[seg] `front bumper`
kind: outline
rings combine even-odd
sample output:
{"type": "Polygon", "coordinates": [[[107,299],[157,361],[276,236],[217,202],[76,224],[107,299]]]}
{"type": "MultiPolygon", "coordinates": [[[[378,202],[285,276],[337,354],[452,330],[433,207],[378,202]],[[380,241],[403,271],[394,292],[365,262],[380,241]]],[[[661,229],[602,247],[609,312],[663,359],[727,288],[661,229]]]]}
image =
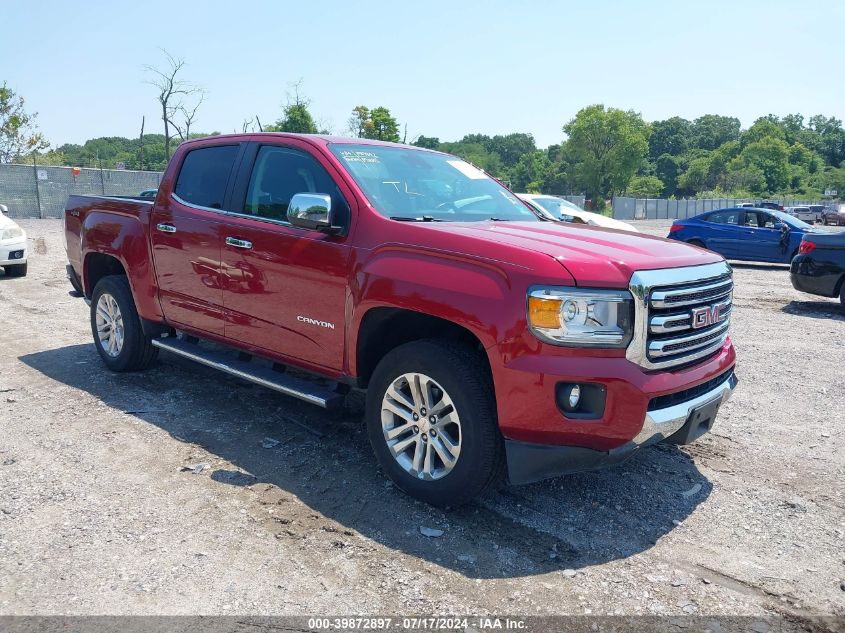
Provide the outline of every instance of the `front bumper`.
{"type": "Polygon", "coordinates": [[[23,264],[27,262],[27,243],[25,238],[21,239],[13,238],[14,240],[8,240],[0,243],[0,266],[23,264]]]}
{"type": "Polygon", "coordinates": [[[719,407],[730,398],[738,382],[735,372],[731,369],[725,374],[708,382],[701,388],[690,390],[689,398],[667,406],[648,410],[640,432],[627,443],[606,451],[574,446],[560,446],[530,443],[505,439],[509,481],[513,484],[524,484],[560,475],[592,470],[623,461],[642,448],[664,440],[678,444],[685,444],[693,441],[712,428],[719,407]]]}

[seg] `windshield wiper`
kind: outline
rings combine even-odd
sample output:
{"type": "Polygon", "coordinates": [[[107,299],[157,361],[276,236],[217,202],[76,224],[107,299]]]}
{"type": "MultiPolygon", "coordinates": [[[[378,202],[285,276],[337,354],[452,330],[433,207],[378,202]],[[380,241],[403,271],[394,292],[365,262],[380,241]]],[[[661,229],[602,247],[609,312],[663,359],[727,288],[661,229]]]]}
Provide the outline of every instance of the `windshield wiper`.
{"type": "Polygon", "coordinates": [[[493,216],[493,217],[488,218],[488,220],[493,221],[501,222],[506,221],[513,221],[509,218],[501,218],[493,216]]]}
{"type": "Polygon", "coordinates": [[[429,215],[424,215],[420,217],[398,216],[390,216],[389,219],[393,220],[411,222],[440,222],[445,221],[429,215]]]}

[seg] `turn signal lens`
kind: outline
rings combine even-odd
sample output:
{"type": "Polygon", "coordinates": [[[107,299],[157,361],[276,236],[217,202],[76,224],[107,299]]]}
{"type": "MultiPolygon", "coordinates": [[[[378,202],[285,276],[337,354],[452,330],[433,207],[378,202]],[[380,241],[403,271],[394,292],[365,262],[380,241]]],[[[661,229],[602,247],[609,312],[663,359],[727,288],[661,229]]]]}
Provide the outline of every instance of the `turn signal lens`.
{"type": "Polygon", "coordinates": [[[529,296],[528,301],[528,310],[529,322],[532,326],[542,328],[556,328],[560,327],[560,312],[561,304],[559,299],[551,299],[535,296],[529,296]]]}

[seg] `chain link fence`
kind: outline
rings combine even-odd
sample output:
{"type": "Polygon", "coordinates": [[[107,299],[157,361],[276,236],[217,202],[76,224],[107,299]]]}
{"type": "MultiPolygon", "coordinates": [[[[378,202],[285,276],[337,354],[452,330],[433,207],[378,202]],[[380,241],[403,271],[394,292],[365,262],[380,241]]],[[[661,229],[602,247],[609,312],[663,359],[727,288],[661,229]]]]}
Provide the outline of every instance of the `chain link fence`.
{"type": "MultiPolygon", "coordinates": [[[[643,199],[624,197],[614,197],[612,203],[612,217],[622,220],[651,219],[684,219],[712,210],[734,207],[742,203],[759,203],[759,200],[728,198],[704,199],[643,199]]],[[[812,204],[829,204],[831,202],[799,200],[769,200],[785,207],[794,206],[804,206],[812,204]]]]}
{"type": "Polygon", "coordinates": [[[155,172],[12,164],[0,164],[0,204],[5,204],[9,210],[8,215],[13,218],[61,218],[68,196],[73,194],[94,195],[137,195],[142,191],[159,187],[162,172],[155,172]]]}

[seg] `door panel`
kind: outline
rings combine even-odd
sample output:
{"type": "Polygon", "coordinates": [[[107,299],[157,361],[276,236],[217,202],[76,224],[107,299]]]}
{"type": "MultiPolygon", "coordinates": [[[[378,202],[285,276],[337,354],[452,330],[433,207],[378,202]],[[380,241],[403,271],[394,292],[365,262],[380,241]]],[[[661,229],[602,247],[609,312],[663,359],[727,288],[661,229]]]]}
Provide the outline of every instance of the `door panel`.
{"type": "Polygon", "coordinates": [[[780,246],[781,232],[773,227],[776,219],[767,213],[747,211],[744,218],[744,225],[742,229],[741,254],[743,259],[762,261],[780,261],[783,257],[780,246]]]}
{"type": "Polygon", "coordinates": [[[153,255],[162,309],[167,321],[176,325],[183,325],[222,336],[224,332],[223,323],[222,292],[220,276],[220,254],[221,224],[218,214],[196,210],[172,201],[165,208],[155,207],[152,217],[151,235],[153,255]]]}
{"type": "Polygon", "coordinates": [[[223,242],[221,275],[227,316],[225,326],[225,337],[270,351],[276,355],[300,359],[311,364],[341,371],[343,360],[346,284],[349,251],[345,245],[315,231],[307,231],[246,218],[231,217],[227,223],[223,242]],[[251,248],[236,247],[225,243],[226,236],[251,243],[251,248]]]}
{"type": "Polygon", "coordinates": [[[343,370],[346,296],[350,252],[345,237],[292,227],[287,221],[287,207],[293,194],[309,192],[330,195],[336,224],[348,227],[350,222],[349,193],[342,193],[338,181],[306,146],[287,140],[285,146],[273,144],[251,144],[245,154],[244,167],[234,187],[233,202],[239,216],[228,216],[222,238],[221,275],[226,316],[225,337],[265,350],[276,356],[298,359],[307,364],[338,371],[343,370]]]}
{"type": "Polygon", "coordinates": [[[184,154],[172,192],[166,191],[154,205],[151,217],[151,243],[161,306],[166,319],[170,323],[222,336],[224,332],[223,319],[224,315],[220,270],[220,255],[222,222],[230,197],[230,180],[243,149],[241,144],[222,145],[211,141],[208,146],[199,145],[184,154]]]}
{"type": "Polygon", "coordinates": [[[741,216],[741,212],[737,210],[729,210],[716,212],[709,215],[706,224],[707,230],[705,234],[706,246],[726,258],[734,258],[739,256],[738,241],[740,237],[739,232],[741,228],[739,224],[741,216]]]}

